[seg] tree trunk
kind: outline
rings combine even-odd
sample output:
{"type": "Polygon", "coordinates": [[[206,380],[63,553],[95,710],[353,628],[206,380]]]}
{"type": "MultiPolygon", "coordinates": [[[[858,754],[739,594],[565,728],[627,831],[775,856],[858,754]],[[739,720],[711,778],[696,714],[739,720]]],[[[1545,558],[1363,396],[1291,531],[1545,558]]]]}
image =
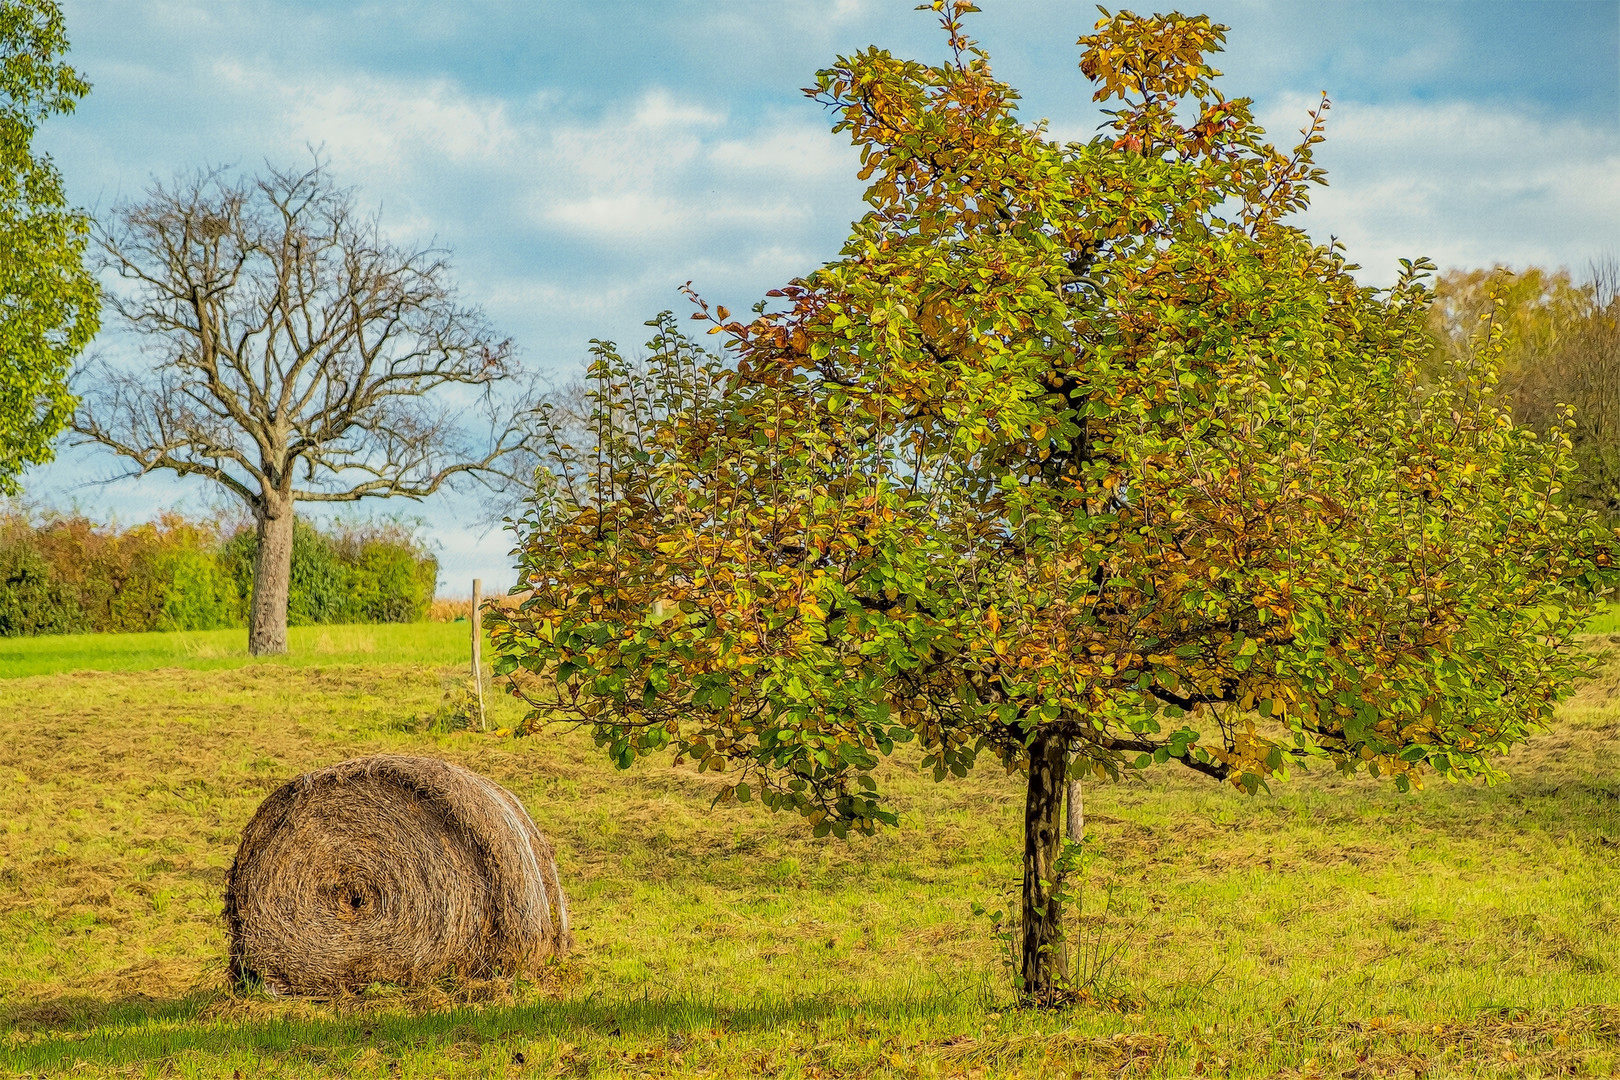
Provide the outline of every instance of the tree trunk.
{"type": "MultiPolygon", "coordinates": [[[[1065,802],[1065,840],[1070,843],[1081,843],[1084,837],[1084,812],[1082,782],[1076,775],[1067,779],[1065,802]]],[[[1068,764],[1071,771],[1075,771],[1074,766],[1080,755],[1071,748],[1068,764]]]]}
{"type": "Polygon", "coordinates": [[[249,608],[248,646],[250,654],[256,656],[285,654],[287,650],[287,623],[294,522],[293,503],[287,501],[269,501],[255,511],[258,543],[255,557],[252,593],[249,608]]]}
{"type": "Polygon", "coordinates": [[[1084,837],[1084,816],[1082,782],[1080,779],[1071,779],[1067,781],[1066,809],[1065,813],[1066,821],[1065,831],[1067,842],[1080,843],[1084,837]]]}
{"type": "Polygon", "coordinates": [[[1060,817],[1064,798],[1067,751],[1066,738],[1037,729],[1028,753],[1030,758],[1026,803],[1022,901],[1022,996],[1039,1004],[1050,1000],[1059,987],[1062,941],[1061,913],[1055,894],[1059,884],[1056,869],[1063,824],[1060,817]]]}

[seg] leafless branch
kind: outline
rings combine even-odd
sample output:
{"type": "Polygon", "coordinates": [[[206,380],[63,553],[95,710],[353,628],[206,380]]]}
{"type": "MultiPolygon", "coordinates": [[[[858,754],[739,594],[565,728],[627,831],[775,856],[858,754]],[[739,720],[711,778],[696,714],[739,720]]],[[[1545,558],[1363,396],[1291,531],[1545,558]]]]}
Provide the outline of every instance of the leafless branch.
{"type": "Polygon", "coordinates": [[[97,237],[109,309],[143,342],[149,363],[137,371],[99,363],[81,371],[76,389],[84,400],[73,426],[83,441],[104,444],[141,473],[162,469],[208,477],[241,498],[257,513],[295,501],[342,502],[374,497],[423,497],[462,479],[530,481],[521,468],[536,387],[520,378],[510,342],[495,336],[481,311],[457,297],[443,250],[402,248],[382,238],[376,219],[356,213],[351,192],[335,186],[320,160],[304,171],[271,169],[258,178],[236,179],[217,169],[153,187],[140,202],[119,206],[97,237]]]}

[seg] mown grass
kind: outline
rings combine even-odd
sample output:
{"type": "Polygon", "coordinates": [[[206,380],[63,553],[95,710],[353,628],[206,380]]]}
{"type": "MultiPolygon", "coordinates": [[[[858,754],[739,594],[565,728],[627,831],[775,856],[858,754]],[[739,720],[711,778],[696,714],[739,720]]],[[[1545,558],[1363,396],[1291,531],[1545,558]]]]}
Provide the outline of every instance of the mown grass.
{"type": "Polygon", "coordinates": [[[0,679],[80,671],[133,671],[172,667],[194,670],[220,670],[256,664],[297,667],[378,662],[423,665],[452,664],[468,653],[470,628],[465,621],[445,623],[305,626],[289,628],[289,654],[271,659],[255,659],[248,654],[246,629],[115,634],[84,634],[0,639],[0,679]]]}
{"type": "Polygon", "coordinates": [[[1620,633],[1620,604],[1609,604],[1598,612],[1585,626],[1585,631],[1590,634],[1605,635],[1620,633]]]}
{"type": "Polygon", "coordinates": [[[1017,1011],[988,923],[970,914],[975,901],[995,906],[1016,877],[1022,795],[1017,781],[992,770],[937,786],[897,759],[884,781],[899,797],[904,827],[872,839],[815,841],[798,822],[745,807],[709,809],[717,780],[652,764],[619,774],[576,732],[518,740],[430,731],[428,721],[455,680],[455,650],[442,667],[371,652],[363,663],[52,674],[0,681],[0,1072],[33,1076],[1135,1076],[1609,1076],[1620,1062],[1616,854],[1620,849],[1620,663],[1613,661],[1562,711],[1559,724],[1510,759],[1511,781],[1492,788],[1438,784],[1406,797],[1366,780],[1307,774],[1253,799],[1190,776],[1156,772],[1143,782],[1088,786],[1088,824],[1099,854],[1088,871],[1086,936],[1120,948],[1100,1001],[1061,1012],[1017,1011]],[[514,789],[557,843],[579,930],[576,955],[532,982],[389,990],[335,1002],[287,1002],[226,992],[219,896],[240,828],[274,786],[313,766],[381,749],[426,753],[464,762],[514,789]]]}

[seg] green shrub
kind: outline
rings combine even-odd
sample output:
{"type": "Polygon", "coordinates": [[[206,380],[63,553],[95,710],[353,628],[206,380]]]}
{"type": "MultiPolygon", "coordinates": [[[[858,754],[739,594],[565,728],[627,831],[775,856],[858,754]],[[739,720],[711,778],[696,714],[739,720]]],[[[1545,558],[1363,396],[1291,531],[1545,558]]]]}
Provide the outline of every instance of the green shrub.
{"type": "Polygon", "coordinates": [[[437,575],[437,560],[421,551],[416,545],[397,537],[375,536],[360,542],[351,570],[351,595],[355,608],[355,622],[412,622],[424,620],[434,597],[437,575]]]}
{"type": "Polygon", "coordinates": [[[164,630],[201,630],[223,628],[242,624],[244,607],[242,596],[221,557],[214,552],[195,547],[177,547],[161,554],[158,564],[159,575],[168,586],[157,628],[164,630]]]}
{"type": "MultiPolygon", "coordinates": [[[[96,629],[110,632],[144,632],[159,629],[172,586],[162,570],[168,552],[167,537],[160,535],[156,527],[145,525],[111,535],[103,549],[102,574],[94,575],[98,586],[111,583],[113,587],[107,599],[105,614],[96,629]]],[[[98,599],[105,593],[97,588],[98,599]]]]}
{"type": "Polygon", "coordinates": [[[87,628],[98,631],[151,630],[149,605],[145,603],[151,591],[133,566],[133,544],[124,542],[124,534],[96,524],[81,514],[50,517],[36,524],[13,522],[13,527],[28,531],[50,567],[53,578],[74,594],[87,628]]]}
{"type": "Polygon", "coordinates": [[[11,535],[0,539],[0,637],[81,632],[86,628],[83,612],[71,588],[54,577],[50,563],[29,537],[11,535]]]}
{"type": "Polygon", "coordinates": [[[243,525],[238,527],[222,542],[218,557],[221,572],[229,582],[230,587],[239,599],[239,608],[233,625],[246,625],[247,605],[252,593],[253,575],[253,563],[256,550],[256,537],[252,526],[243,525]]]}
{"type": "MultiPolygon", "coordinates": [[[[426,618],[435,594],[438,563],[408,527],[390,523],[353,526],[326,533],[300,519],[295,523],[289,596],[289,625],[340,623],[415,622],[426,618]]],[[[243,527],[222,547],[221,562],[241,596],[250,596],[256,537],[251,527],[243,527]]]]}
{"type": "MultiPolygon", "coordinates": [[[[257,539],[252,526],[192,521],[175,514],[126,529],[100,525],[81,515],[48,515],[36,521],[18,511],[0,512],[0,635],[55,633],[89,630],[107,632],[210,629],[245,625],[257,539]]],[[[289,602],[290,625],[418,621],[426,617],[436,586],[437,562],[408,527],[390,523],[345,527],[326,532],[301,519],[295,521],[289,602]]]]}
{"type": "Polygon", "coordinates": [[[288,619],[290,626],[353,622],[358,620],[352,598],[350,568],[342,558],[333,540],[302,519],[296,519],[294,529],[288,619]]]}

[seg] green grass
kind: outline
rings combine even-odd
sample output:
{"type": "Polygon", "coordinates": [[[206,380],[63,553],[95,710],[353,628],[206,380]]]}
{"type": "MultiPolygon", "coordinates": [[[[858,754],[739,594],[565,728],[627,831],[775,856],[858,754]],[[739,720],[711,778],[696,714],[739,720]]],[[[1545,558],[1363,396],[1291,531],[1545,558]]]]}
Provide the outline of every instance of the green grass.
{"type": "Polygon", "coordinates": [[[297,667],[379,662],[425,665],[454,664],[468,653],[470,629],[466,621],[447,623],[306,626],[289,628],[289,655],[260,661],[248,655],[246,629],[0,638],[0,679],[87,670],[133,671],[172,667],[194,670],[215,670],[244,667],[250,663],[297,667]]]}
{"type": "Polygon", "coordinates": [[[1119,948],[1102,1001],[1060,1012],[1017,1011],[989,924],[970,913],[973,902],[997,905],[1016,878],[1022,795],[1018,781],[992,770],[936,786],[899,759],[883,780],[898,796],[904,827],[870,839],[816,841],[799,822],[747,807],[709,808],[718,780],[652,762],[620,774],[577,732],[518,740],[427,731],[461,655],[439,627],[382,628],[421,635],[317,666],[262,664],[199,672],[164,659],[161,671],[55,673],[0,681],[0,1074],[157,1077],[878,1076],[1610,1076],[1620,1061],[1620,887],[1620,665],[1612,664],[1563,709],[1558,726],[1514,753],[1510,781],[1493,788],[1438,784],[1407,797],[1368,781],[1308,774],[1253,800],[1198,778],[1161,770],[1142,782],[1088,785],[1088,822],[1099,856],[1087,872],[1086,938],[1119,948]],[[280,782],[319,764],[383,749],[432,754],[465,763],[514,789],[556,842],[579,933],[576,954],[534,984],[445,985],[330,1002],[287,1002],[226,992],[220,894],[241,826],[280,782]],[[443,664],[388,660],[446,649],[443,664]]]}
{"type": "Polygon", "coordinates": [[[1591,634],[1609,634],[1620,633],[1620,604],[1610,604],[1591,619],[1585,627],[1585,632],[1591,634]]]}

